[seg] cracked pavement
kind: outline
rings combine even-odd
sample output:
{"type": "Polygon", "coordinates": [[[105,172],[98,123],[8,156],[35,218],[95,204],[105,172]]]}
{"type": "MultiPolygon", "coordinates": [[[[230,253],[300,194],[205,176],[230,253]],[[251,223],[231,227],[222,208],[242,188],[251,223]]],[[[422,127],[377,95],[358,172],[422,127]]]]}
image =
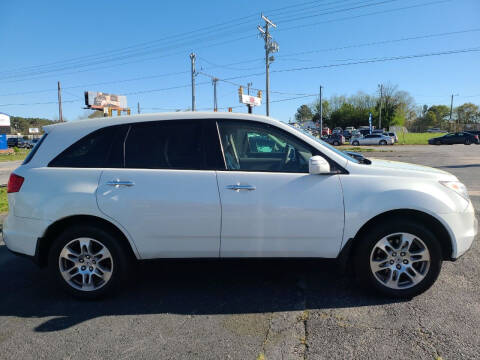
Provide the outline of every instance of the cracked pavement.
{"type": "MultiPolygon", "coordinates": [[[[343,359],[347,358],[386,359],[414,358],[419,359],[476,359],[480,351],[480,289],[479,270],[480,248],[477,238],[469,252],[455,263],[445,262],[437,283],[424,294],[409,301],[401,301],[377,297],[357,287],[349,273],[342,273],[334,261],[283,261],[261,260],[233,261],[172,261],[143,263],[139,270],[138,280],[123,293],[102,301],[77,301],[65,295],[51,284],[45,271],[39,271],[29,260],[11,255],[0,241],[0,274],[2,281],[0,296],[0,359],[75,359],[80,358],[199,359],[343,359]]],[[[437,167],[455,174],[468,186],[477,212],[480,206],[480,146],[397,146],[381,148],[387,152],[364,153],[368,156],[410,162],[437,167]]]]}

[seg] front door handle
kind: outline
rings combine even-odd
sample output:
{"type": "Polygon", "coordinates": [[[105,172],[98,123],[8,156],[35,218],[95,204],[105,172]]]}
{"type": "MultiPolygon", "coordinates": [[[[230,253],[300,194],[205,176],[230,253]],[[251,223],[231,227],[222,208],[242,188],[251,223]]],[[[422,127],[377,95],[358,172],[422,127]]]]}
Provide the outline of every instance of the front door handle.
{"type": "Polygon", "coordinates": [[[108,181],[106,184],[110,186],[116,186],[114,187],[125,186],[130,187],[134,185],[134,182],[130,181],[114,180],[110,180],[112,181],[108,181]]]}
{"type": "Polygon", "coordinates": [[[238,191],[242,190],[246,190],[251,191],[256,190],[256,187],[252,185],[244,185],[237,184],[233,185],[228,185],[227,184],[226,189],[238,191]]]}

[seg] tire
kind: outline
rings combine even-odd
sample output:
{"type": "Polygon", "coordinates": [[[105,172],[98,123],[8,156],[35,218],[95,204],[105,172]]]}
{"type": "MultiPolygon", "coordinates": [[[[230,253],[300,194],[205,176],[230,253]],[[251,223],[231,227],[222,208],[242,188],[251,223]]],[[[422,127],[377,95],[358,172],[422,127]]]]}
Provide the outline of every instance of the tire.
{"type": "Polygon", "coordinates": [[[399,219],[389,221],[370,228],[358,242],[352,255],[357,277],[362,284],[375,291],[388,297],[403,298],[411,298],[424,292],[431,287],[436,280],[440,272],[443,258],[440,244],[433,234],[425,225],[410,219],[399,219]],[[405,253],[394,247],[396,241],[412,240],[405,253]],[[385,247],[390,251],[390,256],[378,247],[378,242],[387,240],[391,248],[385,247]],[[423,254],[426,259],[428,254],[429,261],[418,260],[419,254],[423,254]],[[407,267],[413,268],[415,276],[408,272],[407,267]],[[387,285],[390,275],[393,275],[391,286],[387,285]],[[415,252],[423,247],[428,251],[415,252]],[[377,272],[371,269],[376,266],[377,272]],[[410,261],[415,258],[415,262],[410,261]]]}
{"type": "Polygon", "coordinates": [[[464,145],[465,144],[466,145],[470,145],[471,143],[470,139],[465,139],[464,145]]]}
{"type": "Polygon", "coordinates": [[[333,145],[336,146],[340,145],[341,144],[337,141],[334,141],[333,145]]]}
{"type": "Polygon", "coordinates": [[[355,141],[352,142],[352,145],[357,146],[359,146],[359,142],[355,140],[355,141]]]}
{"type": "Polygon", "coordinates": [[[437,140],[436,142],[435,140],[435,145],[442,145],[442,142],[437,140]]]}
{"type": "Polygon", "coordinates": [[[127,284],[128,272],[133,264],[123,244],[108,231],[100,227],[89,225],[78,225],[67,229],[56,238],[49,252],[48,265],[50,275],[57,285],[70,294],[76,297],[86,299],[95,299],[109,295],[119,290],[127,284]],[[73,274],[68,282],[61,272],[61,267],[65,270],[64,275],[68,272],[73,274]],[[98,250],[103,250],[103,255],[95,255],[98,250]],[[90,245],[88,253],[86,249],[87,239],[90,245]],[[84,250],[79,250],[81,245],[84,250]],[[72,260],[64,260],[68,257],[72,260]],[[65,250],[67,246],[69,251],[65,250]]]}
{"type": "Polygon", "coordinates": [[[385,140],[381,140],[379,143],[379,145],[387,145],[387,142],[385,140]]]}

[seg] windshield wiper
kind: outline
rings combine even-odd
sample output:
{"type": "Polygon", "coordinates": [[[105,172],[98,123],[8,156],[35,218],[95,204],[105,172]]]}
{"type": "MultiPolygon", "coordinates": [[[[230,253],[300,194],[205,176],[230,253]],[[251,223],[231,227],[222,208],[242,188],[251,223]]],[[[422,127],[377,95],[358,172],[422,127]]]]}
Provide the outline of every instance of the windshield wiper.
{"type": "Polygon", "coordinates": [[[358,161],[363,164],[371,164],[371,160],[370,160],[366,158],[361,154],[356,152],[349,151],[345,151],[343,152],[352,157],[358,161]]]}

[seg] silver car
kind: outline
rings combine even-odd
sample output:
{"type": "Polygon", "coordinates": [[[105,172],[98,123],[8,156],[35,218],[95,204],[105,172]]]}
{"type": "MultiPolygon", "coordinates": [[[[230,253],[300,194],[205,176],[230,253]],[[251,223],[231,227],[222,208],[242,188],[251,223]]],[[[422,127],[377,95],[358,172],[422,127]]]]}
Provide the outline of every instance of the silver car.
{"type": "Polygon", "coordinates": [[[393,145],[395,140],[390,137],[391,136],[386,136],[382,134],[370,134],[362,137],[357,137],[353,139],[352,140],[351,144],[356,146],[361,145],[393,145]]]}

